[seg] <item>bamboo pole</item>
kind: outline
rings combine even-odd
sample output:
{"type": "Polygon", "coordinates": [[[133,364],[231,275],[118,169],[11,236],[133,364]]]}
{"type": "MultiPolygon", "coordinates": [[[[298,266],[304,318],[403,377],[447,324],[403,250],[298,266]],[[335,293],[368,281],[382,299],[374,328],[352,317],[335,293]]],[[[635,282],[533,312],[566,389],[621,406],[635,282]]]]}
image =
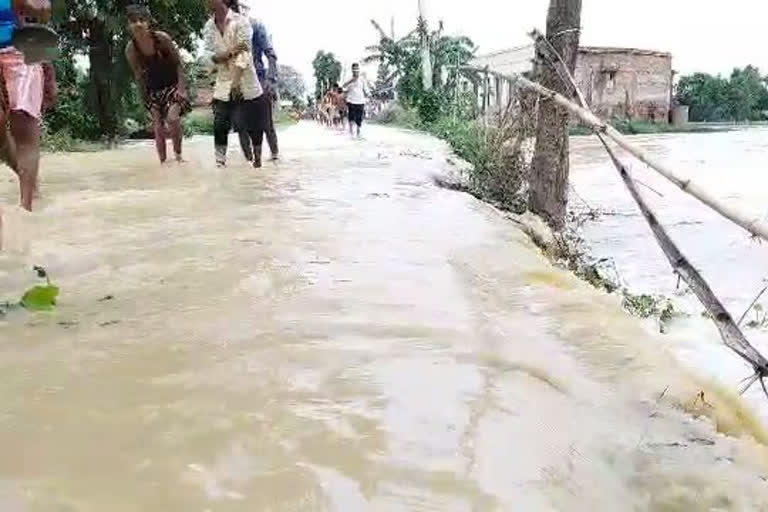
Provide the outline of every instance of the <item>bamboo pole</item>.
{"type": "MultiPolygon", "coordinates": [[[[704,187],[692,181],[692,179],[677,172],[660,162],[632,143],[614,127],[600,119],[588,109],[581,107],[563,96],[520,75],[506,77],[520,86],[537,92],[541,97],[555,102],[577,117],[596,132],[604,134],[619,146],[673,183],[679,188],[697,199],[724,217],[730,220],[755,236],[768,242],[768,224],[734,205],[727,204],[723,202],[704,187]]],[[[488,73],[500,76],[507,76],[493,71],[483,70],[488,73]]]]}
{"type": "Polygon", "coordinates": [[[760,380],[764,390],[768,394],[762,379],[768,375],[768,360],[750,344],[730,314],[725,308],[700,273],[680,251],[648,206],[638,189],[628,170],[618,159],[613,151],[605,141],[601,139],[604,146],[623,181],[647,222],[666,257],[673,269],[688,285],[703,305],[720,332],[723,343],[740,357],[754,369],[756,377],[760,380]]]}
{"type": "MultiPolygon", "coordinates": [[[[702,304],[718,329],[724,344],[734,352],[753,368],[754,372],[743,389],[742,393],[746,392],[758,379],[764,392],[768,398],[768,390],[764,380],[768,374],[768,360],[748,342],[739,326],[743,318],[737,324],[700,273],[683,254],[666,231],[645,201],[629,171],[619,159],[607,142],[603,133],[596,131],[596,135],[609,155],[622,180],[636,203],[673,270],[681,278],[686,282],[702,304]]],[[[532,35],[536,41],[545,43],[557,61],[558,72],[563,80],[571,86],[577,96],[581,108],[591,113],[584,96],[562,59],[546,38],[534,32],[532,35]]],[[[754,305],[755,300],[748,310],[754,305]]]]}

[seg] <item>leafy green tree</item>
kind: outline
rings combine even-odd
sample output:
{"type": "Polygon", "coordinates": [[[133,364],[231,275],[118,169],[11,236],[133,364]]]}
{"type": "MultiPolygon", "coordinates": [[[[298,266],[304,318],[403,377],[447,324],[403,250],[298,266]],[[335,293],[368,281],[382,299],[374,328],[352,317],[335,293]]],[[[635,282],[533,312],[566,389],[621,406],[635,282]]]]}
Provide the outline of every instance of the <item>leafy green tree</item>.
{"type": "Polygon", "coordinates": [[[682,77],[677,86],[676,98],[677,102],[690,107],[690,117],[692,121],[734,121],[757,120],[763,116],[762,112],[768,110],[768,89],[766,85],[766,78],[761,76],[758,68],[750,65],[745,68],[734,70],[729,79],[719,76],[714,76],[704,73],[696,73],[692,75],[682,77]]]}
{"type": "Polygon", "coordinates": [[[765,102],[765,98],[768,93],[763,79],[757,67],[752,66],[748,66],[743,69],[734,69],[730,79],[730,97],[731,115],[734,120],[755,120],[761,118],[760,109],[760,104],[765,102]]]}
{"type": "Polygon", "coordinates": [[[451,89],[458,85],[459,78],[463,76],[468,77],[469,73],[461,67],[468,65],[470,61],[474,58],[476,51],[476,47],[471,39],[465,36],[447,36],[441,35],[432,40],[432,61],[434,70],[433,75],[433,83],[439,88],[447,88],[451,89]],[[447,72],[447,79],[445,83],[442,82],[442,71],[444,68],[447,72]]]}
{"type": "Polygon", "coordinates": [[[394,99],[394,88],[393,77],[391,69],[389,66],[382,63],[378,67],[377,72],[377,76],[372,93],[373,97],[380,100],[390,100],[394,99]]]}
{"type": "Polygon", "coordinates": [[[65,132],[70,136],[80,139],[97,139],[100,135],[100,128],[97,120],[88,107],[82,92],[88,88],[88,75],[81,68],[77,66],[71,49],[63,46],[61,56],[54,63],[56,69],[59,93],[57,105],[52,111],[46,113],[44,120],[46,129],[48,133],[65,132]]]}
{"type": "Polygon", "coordinates": [[[696,73],[690,76],[685,76],[681,78],[677,86],[676,102],[690,107],[690,120],[695,121],[723,121],[729,119],[729,85],[728,81],[719,76],[714,76],[704,73],[696,73]]]}
{"type": "Polygon", "coordinates": [[[330,88],[334,84],[340,81],[342,70],[342,66],[335,56],[332,52],[326,52],[321,50],[317,53],[313,63],[314,75],[316,80],[315,93],[316,98],[321,98],[330,88]]]}
{"type": "Polygon", "coordinates": [[[434,31],[425,35],[427,28],[423,20],[418,20],[417,27],[403,38],[397,39],[392,35],[385,33],[376,21],[371,22],[379,33],[380,38],[378,43],[367,48],[368,54],[365,61],[378,63],[379,69],[376,89],[382,91],[392,90],[396,86],[400,101],[405,105],[418,108],[420,112],[429,113],[426,117],[433,118],[436,114],[436,107],[450,98],[458,85],[460,76],[469,76],[463,68],[474,56],[476,49],[474,43],[466,36],[448,36],[443,34],[443,23],[434,31]],[[432,69],[433,93],[426,95],[423,84],[421,36],[428,38],[432,69]],[[446,81],[442,79],[446,70],[446,81]]]}
{"type": "Polygon", "coordinates": [[[277,86],[278,92],[281,98],[291,101],[295,104],[303,104],[306,88],[302,75],[292,66],[280,64],[279,69],[277,86]]]}
{"type": "Polygon", "coordinates": [[[396,40],[393,34],[387,35],[375,20],[371,20],[373,25],[379,33],[380,38],[378,43],[367,48],[368,55],[365,59],[365,63],[378,63],[379,71],[377,78],[377,89],[384,91],[391,90],[396,86],[401,101],[408,106],[417,106],[423,89],[421,71],[420,43],[416,29],[404,37],[396,40]]]}

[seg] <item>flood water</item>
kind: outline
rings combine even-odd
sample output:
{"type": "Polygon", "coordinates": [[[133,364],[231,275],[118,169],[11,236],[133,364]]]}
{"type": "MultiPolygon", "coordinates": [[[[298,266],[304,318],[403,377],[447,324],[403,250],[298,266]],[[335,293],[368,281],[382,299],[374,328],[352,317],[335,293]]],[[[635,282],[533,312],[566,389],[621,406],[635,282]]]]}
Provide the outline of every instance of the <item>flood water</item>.
{"type": "MultiPolygon", "coordinates": [[[[424,136],[372,127],[365,142],[354,142],[310,124],[301,124],[281,133],[285,160],[256,173],[234,155],[230,169],[215,170],[209,139],[190,143],[187,166],[159,168],[149,147],[90,154],[49,156],[43,162],[43,200],[32,216],[6,207],[5,252],[0,253],[0,298],[14,299],[35,282],[30,266],[44,265],[63,292],[56,313],[9,312],[0,323],[0,511],[384,511],[621,510],[654,511],[763,510],[768,508],[768,437],[733,395],[696,377],[669,355],[667,341],[621,311],[617,298],[598,293],[565,272],[554,269],[503,215],[466,195],[434,187],[431,176],[447,167],[444,146],[424,136]]],[[[14,183],[1,183],[0,202],[14,203],[14,183]]]]}
{"type": "MultiPolygon", "coordinates": [[[[645,222],[598,141],[592,138],[574,138],[572,160],[574,166],[572,183],[576,192],[571,194],[574,209],[584,211],[587,207],[604,212],[597,221],[586,223],[583,233],[595,258],[608,258],[616,266],[607,273],[636,293],[660,294],[672,298],[676,308],[687,315],[675,321],[665,340],[684,363],[734,385],[750,371],[721,346],[719,335],[710,322],[700,316],[704,309],[684,284],[680,286],[645,222]]],[[[680,190],[644,165],[624,154],[624,163],[630,163],[635,177],[642,181],[641,191],[683,252],[702,273],[734,317],[738,320],[768,282],[768,245],[753,239],[744,231],[680,190]]],[[[762,219],[768,219],[768,169],[765,164],[768,153],[768,127],[762,126],[717,133],[656,135],[633,137],[634,142],[656,157],[709,189],[714,195],[734,204],[762,219]]],[[[747,329],[746,335],[764,354],[768,354],[768,324],[761,329],[747,329]]],[[[756,389],[748,396],[768,425],[768,399],[756,389]]],[[[758,303],[768,311],[768,294],[758,303]]],[[[756,319],[756,314],[749,314],[746,321],[756,319]]]]}

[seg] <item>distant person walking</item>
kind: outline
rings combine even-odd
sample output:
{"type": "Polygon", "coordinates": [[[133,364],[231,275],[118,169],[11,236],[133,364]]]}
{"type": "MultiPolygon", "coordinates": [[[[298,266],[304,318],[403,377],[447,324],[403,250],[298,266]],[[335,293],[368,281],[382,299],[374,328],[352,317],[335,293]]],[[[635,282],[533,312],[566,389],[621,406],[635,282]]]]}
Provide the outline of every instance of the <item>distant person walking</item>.
{"type": "Polygon", "coordinates": [[[353,78],[344,84],[343,88],[346,93],[346,99],[347,105],[350,135],[354,137],[361,138],[361,128],[365,114],[365,104],[369,88],[366,79],[360,73],[359,64],[355,62],[352,66],[353,78]]]}
{"type": "Polygon", "coordinates": [[[191,110],[186,90],[182,63],[177,47],[167,33],[150,29],[151,14],[146,6],[132,5],[127,8],[128,24],[131,40],[126,47],[125,54],[134,74],[146,108],[152,118],[156,149],[161,163],[165,163],[167,158],[166,132],[170,132],[176,161],[183,162],[181,117],[191,110]]]}
{"type": "Polygon", "coordinates": [[[334,122],[342,132],[344,129],[344,124],[348,117],[348,108],[345,94],[343,89],[338,84],[334,84],[336,109],[336,118],[334,122]]]}
{"type": "Polygon", "coordinates": [[[226,167],[228,135],[234,121],[237,125],[238,130],[248,134],[254,149],[252,164],[256,168],[261,167],[261,148],[264,132],[263,115],[259,110],[262,105],[257,100],[264,94],[257,76],[252,55],[252,30],[249,20],[239,13],[239,7],[236,0],[208,0],[212,16],[204,28],[205,47],[216,67],[216,78],[213,97],[215,158],[218,167],[226,167]]]}
{"type": "MultiPolygon", "coordinates": [[[[261,104],[257,111],[263,115],[262,122],[271,154],[271,159],[275,162],[279,157],[278,139],[274,125],[273,110],[278,98],[277,91],[277,79],[278,73],[277,56],[274,50],[270,36],[264,24],[258,20],[251,20],[252,33],[252,53],[257,76],[264,92],[258,100],[261,104]],[[267,69],[264,63],[264,57],[266,57],[269,65],[267,69]]],[[[251,139],[244,130],[239,132],[241,147],[246,158],[250,161],[254,160],[254,155],[257,149],[252,146],[251,139]]],[[[257,150],[261,152],[261,146],[257,150]]]]}

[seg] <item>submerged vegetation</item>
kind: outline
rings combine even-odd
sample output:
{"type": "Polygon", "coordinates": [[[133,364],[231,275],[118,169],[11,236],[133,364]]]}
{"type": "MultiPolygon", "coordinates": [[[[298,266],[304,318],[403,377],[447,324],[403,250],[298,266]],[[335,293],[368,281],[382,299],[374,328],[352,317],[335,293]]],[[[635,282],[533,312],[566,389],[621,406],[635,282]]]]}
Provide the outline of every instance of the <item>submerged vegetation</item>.
{"type": "Polygon", "coordinates": [[[33,286],[24,293],[20,301],[16,302],[7,301],[0,304],[0,315],[6,314],[8,310],[19,307],[21,307],[29,311],[52,311],[56,306],[60,290],[56,285],[51,282],[47,272],[43,267],[35,266],[34,269],[38,278],[44,280],[44,284],[33,286]]]}
{"type": "MultiPolygon", "coordinates": [[[[731,129],[727,126],[721,126],[690,124],[680,126],[664,123],[655,123],[647,121],[614,118],[609,121],[611,125],[624,135],[647,135],[671,133],[709,133],[725,131],[731,129]]],[[[583,136],[592,135],[593,131],[588,127],[580,125],[574,125],[569,130],[570,136],[583,136]]]]}

